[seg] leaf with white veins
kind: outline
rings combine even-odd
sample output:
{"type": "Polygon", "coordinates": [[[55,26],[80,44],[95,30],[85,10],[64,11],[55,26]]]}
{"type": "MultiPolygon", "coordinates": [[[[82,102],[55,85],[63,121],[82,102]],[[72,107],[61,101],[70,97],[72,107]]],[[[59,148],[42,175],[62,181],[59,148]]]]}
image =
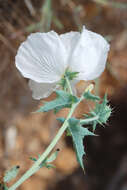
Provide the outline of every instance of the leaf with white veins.
{"type": "Polygon", "coordinates": [[[63,108],[70,108],[73,102],[74,103],[78,101],[78,98],[77,97],[70,94],[61,90],[57,90],[56,93],[57,96],[55,100],[49,102],[45,102],[44,106],[43,106],[38,110],[36,111],[39,112],[47,112],[51,110],[54,110],[55,114],[56,113],[63,108]]]}
{"type": "Polygon", "coordinates": [[[72,137],[73,142],[74,146],[76,152],[77,160],[84,171],[83,158],[84,153],[85,155],[84,149],[83,140],[85,136],[92,135],[93,137],[94,133],[90,132],[87,128],[82,127],[80,123],[80,120],[79,120],[75,118],[71,118],[70,120],[69,118],[68,124],[69,122],[69,126],[68,129],[72,137]]]}

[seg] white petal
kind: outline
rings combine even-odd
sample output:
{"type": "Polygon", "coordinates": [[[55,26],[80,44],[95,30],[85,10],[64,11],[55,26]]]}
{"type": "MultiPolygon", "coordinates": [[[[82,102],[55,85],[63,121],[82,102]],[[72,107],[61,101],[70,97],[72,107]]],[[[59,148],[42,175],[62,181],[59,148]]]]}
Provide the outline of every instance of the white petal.
{"type": "Polygon", "coordinates": [[[52,32],[44,33],[35,33],[30,35],[24,43],[22,43],[17,53],[16,58],[16,65],[24,77],[29,78],[37,82],[48,82],[50,83],[58,81],[63,73],[66,67],[66,57],[67,57],[65,48],[61,41],[59,37],[56,32],[50,31],[52,32]]]}
{"type": "Polygon", "coordinates": [[[79,72],[78,79],[81,80],[92,80],[100,76],[100,75],[104,70],[109,49],[109,45],[105,39],[100,35],[85,29],[85,27],[83,27],[83,30],[78,41],[74,50],[72,53],[71,58],[69,61],[71,70],[74,71],[79,72]]]}
{"type": "Polygon", "coordinates": [[[72,54],[72,52],[73,52],[76,45],[80,37],[80,33],[78,32],[74,32],[73,31],[63,34],[60,35],[60,38],[65,47],[67,51],[68,59],[69,61],[69,59],[72,54]]]}
{"type": "Polygon", "coordinates": [[[32,97],[35,99],[40,100],[41,98],[45,98],[47,97],[57,88],[56,83],[38,83],[32,80],[29,80],[29,86],[32,91],[32,97]]]}

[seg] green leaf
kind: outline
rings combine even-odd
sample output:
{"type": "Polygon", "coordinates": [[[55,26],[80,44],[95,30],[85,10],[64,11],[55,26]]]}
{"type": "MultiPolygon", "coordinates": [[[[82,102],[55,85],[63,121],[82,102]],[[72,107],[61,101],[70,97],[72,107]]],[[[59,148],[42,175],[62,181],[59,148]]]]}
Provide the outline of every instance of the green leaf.
{"type": "MultiPolygon", "coordinates": [[[[64,123],[65,119],[66,118],[61,117],[56,119],[58,120],[58,121],[62,123],[64,123]]],[[[72,136],[71,135],[69,131],[67,127],[66,132],[67,137],[68,136],[72,136]]]]}
{"type": "Polygon", "coordinates": [[[57,157],[59,150],[58,148],[54,153],[53,153],[40,164],[40,168],[45,167],[49,169],[52,168],[56,167],[54,165],[50,164],[49,163],[54,161],[57,157]]]}
{"type": "Polygon", "coordinates": [[[83,158],[84,153],[85,155],[83,143],[83,139],[85,136],[92,135],[92,136],[95,135],[86,128],[83,128],[80,124],[80,120],[79,120],[75,118],[71,118],[70,120],[69,118],[68,124],[69,122],[69,126],[68,129],[72,137],[73,142],[74,146],[76,152],[77,160],[84,171],[83,158]]]}
{"type": "Polygon", "coordinates": [[[84,96],[85,99],[90,100],[96,101],[100,100],[100,97],[98,96],[96,96],[89,91],[85,92],[83,96],[84,96]]]}
{"type": "Polygon", "coordinates": [[[19,166],[15,166],[9,170],[5,173],[4,180],[4,182],[9,182],[16,177],[19,171],[20,166],[19,168],[19,166]]]}
{"type": "Polygon", "coordinates": [[[100,121],[98,122],[102,124],[106,124],[106,123],[108,119],[111,114],[111,109],[109,105],[106,104],[108,104],[107,95],[105,95],[103,100],[101,104],[97,103],[95,109],[93,110],[94,114],[98,115],[99,117],[98,121],[100,121]]]}
{"type": "Polygon", "coordinates": [[[105,95],[103,100],[102,103],[96,103],[95,109],[92,111],[91,111],[89,115],[84,115],[88,118],[90,118],[92,116],[98,116],[98,120],[92,122],[93,126],[93,132],[96,128],[96,125],[99,124],[101,124],[103,127],[103,124],[107,124],[106,123],[109,118],[111,114],[111,112],[112,110],[108,104],[107,95],[105,95]]]}
{"type": "Polygon", "coordinates": [[[46,163],[49,163],[54,161],[57,157],[59,150],[58,148],[54,153],[53,153],[46,159],[46,163]]]}
{"type": "Polygon", "coordinates": [[[72,72],[68,70],[66,70],[65,75],[68,79],[68,80],[72,80],[76,78],[79,73],[80,72],[72,72]]]}
{"type": "Polygon", "coordinates": [[[65,119],[64,117],[60,117],[55,120],[57,120],[61,123],[64,123],[65,119]]]}
{"type": "Polygon", "coordinates": [[[33,157],[28,158],[33,161],[37,161],[37,159],[33,157]]]}
{"type": "Polygon", "coordinates": [[[72,104],[78,101],[78,98],[75,96],[71,95],[68,93],[61,90],[57,90],[56,93],[57,96],[55,100],[48,102],[45,103],[44,106],[43,106],[38,110],[36,111],[39,112],[47,112],[51,110],[54,110],[55,114],[56,113],[63,108],[70,108],[72,104]]]}
{"type": "MultiPolygon", "coordinates": [[[[38,169],[43,168],[41,167],[46,167],[46,161],[45,163],[46,160],[46,159],[40,164],[38,169]]],[[[38,154],[38,158],[30,157],[30,161],[31,160],[35,162],[40,158],[40,154],[38,154]]]]}
{"type": "Polygon", "coordinates": [[[46,164],[45,167],[49,169],[54,168],[56,167],[52,164],[46,164]]]}
{"type": "MultiPolygon", "coordinates": [[[[54,165],[50,164],[49,163],[54,161],[56,158],[58,154],[59,150],[58,148],[55,152],[54,152],[40,164],[38,169],[42,168],[43,167],[49,168],[48,169],[56,167],[54,165]]],[[[30,157],[31,160],[35,162],[37,161],[37,159],[32,157],[30,157]]],[[[40,157],[40,155],[38,155],[38,160],[40,157]]]]}

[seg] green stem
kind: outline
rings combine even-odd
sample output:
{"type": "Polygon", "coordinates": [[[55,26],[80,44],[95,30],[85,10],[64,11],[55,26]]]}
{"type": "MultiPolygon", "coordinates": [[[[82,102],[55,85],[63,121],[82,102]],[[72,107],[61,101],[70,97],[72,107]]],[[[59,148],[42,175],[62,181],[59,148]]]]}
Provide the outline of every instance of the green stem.
{"type": "Polygon", "coordinates": [[[59,130],[58,132],[50,144],[44,152],[40,157],[27,172],[14,184],[7,190],[14,190],[18,187],[26,180],[35,173],[38,169],[40,165],[47,157],[52,150],[55,146],[60,138],[61,137],[68,126],[68,121],[71,117],[73,113],[78,105],[83,99],[84,97],[82,96],[79,101],[79,102],[76,103],[72,105],[72,107],[68,115],[68,116],[62,126],[59,130]]]}
{"type": "MultiPolygon", "coordinates": [[[[78,105],[84,98],[84,96],[82,95],[79,100],[78,102],[73,104],[67,117],[65,121],[54,138],[50,144],[44,152],[40,157],[26,173],[14,184],[7,190],[14,190],[18,187],[26,180],[36,172],[38,171],[41,163],[46,159],[49,154],[53,149],[65,131],[67,129],[68,125],[68,121],[71,117],[73,113],[78,105]]],[[[87,123],[91,121],[95,121],[93,120],[97,119],[97,115],[96,117],[85,119],[87,120],[81,120],[81,123],[87,123]]],[[[69,82],[68,78],[66,78],[67,83],[68,87],[69,90],[71,94],[73,94],[70,83],[69,82]]]]}
{"type": "Polygon", "coordinates": [[[68,89],[71,95],[73,95],[72,89],[68,78],[69,77],[65,77],[67,84],[68,89]]]}

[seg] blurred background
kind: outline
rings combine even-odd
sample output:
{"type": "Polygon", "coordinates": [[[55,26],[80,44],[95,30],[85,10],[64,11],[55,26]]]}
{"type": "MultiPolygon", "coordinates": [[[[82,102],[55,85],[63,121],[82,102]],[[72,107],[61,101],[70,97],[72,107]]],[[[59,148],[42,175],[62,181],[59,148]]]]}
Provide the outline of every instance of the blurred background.
{"type": "MultiPolygon", "coordinates": [[[[31,166],[32,162],[29,157],[36,156],[44,150],[55,135],[60,126],[52,112],[42,114],[32,114],[31,112],[36,110],[41,103],[32,99],[30,91],[27,84],[28,80],[23,78],[17,70],[15,66],[15,56],[19,46],[26,38],[30,33],[39,31],[44,32],[48,31],[52,29],[60,33],[58,34],[70,31],[81,30],[83,23],[88,29],[101,34],[108,40],[111,45],[111,49],[109,54],[107,67],[101,78],[96,80],[96,86],[95,91],[102,97],[107,92],[113,112],[111,117],[106,127],[98,127],[96,133],[100,135],[96,137],[89,137],[84,140],[86,153],[84,160],[86,174],[85,175],[77,163],[71,140],[69,137],[63,137],[56,147],[61,149],[59,155],[55,162],[56,168],[49,170],[45,168],[42,169],[19,187],[22,190],[60,190],[68,189],[79,190],[127,190],[127,0],[72,0],[0,0],[0,174],[3,174],[5,170],[15,165],[20,165],[20,172],[18,177],[21,175],[31,166]]],[[[88,111],[89,107],[88,104],[82,104],[76,112],[76,116],[80,118],[84,111],[88,111]]],[[[85,84],[81,82],[77,87],[79,95],[85,86],[85,84]]],[[[67,110],[65,109],[58,114],[66,117],[67,110]]],[[[55,95],[51,95],[48,99],[52,99],[55,95]]]]}

